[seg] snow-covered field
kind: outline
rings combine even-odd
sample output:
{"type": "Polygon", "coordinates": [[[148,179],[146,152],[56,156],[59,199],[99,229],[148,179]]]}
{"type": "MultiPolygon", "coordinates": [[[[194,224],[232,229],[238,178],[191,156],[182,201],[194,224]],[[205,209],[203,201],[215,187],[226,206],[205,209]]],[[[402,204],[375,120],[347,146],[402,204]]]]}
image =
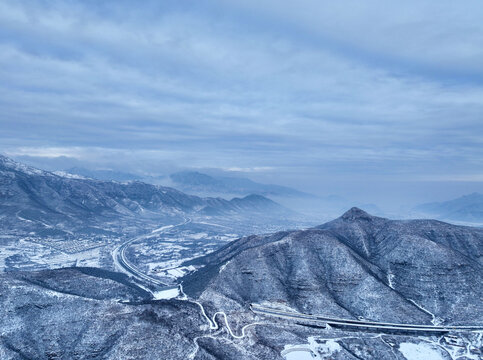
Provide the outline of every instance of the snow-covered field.
{"type": "Polygon", "coordinates": [[[420,359],[429,360],[445,360],[444,356],[440,349],[428,343],[423,342],[419,343],[414,343],[404,342],[399,345],[399,350],[407,360],[422,360],[420,359]]]}
{"type": "Polygon", "coordinates": [[[326,339],[317,341],[315,337],[308,337],[307,344],[291,345],[285,345],[284,349],[280,354],[287,360],[297,360],[330,359],[331,355],[335,354],[341,350],[341,346],[335,340],[331,339],[326,339]]]}
{"type": "Polygon", "coordinates": [[[34,270],[75,266],[81,266],[100,267],[101,253],[102,247],[88,247],[84,250],[79,248],[80,251],[72,252],[64,252],[53,246],[49,246],[43,243],[23,239],[16,241],[11,241],[0,247],[0,271],[11,270],[34,270]]]}
{"type": "Polygon", "coordinates": [[[197,231],[186,229],[178,231],[158,232],[153,233],[153,235],[138,242],[133,242],[127,254],[128,258],[138,267],[144,270],[147,274],[161,278],[169,282],[175,282],[177,278],[181,277],[196,269],[192,266],[181,266],[182,263],[193,258],[205,255],[217,249],[237,237],[235,234],[220,234],[219,232],[207,231],[197,231]]]}
{"type": "Polygon", "coordinates": [[[285,359],[288,360],[312,360],[314,359],[311,352],[310,351],[300,350],[295,350],[291,352],[290,352],[285,355],[285,359]]]}
{"type": "MultiPolygon", "coordinates": [[[[350,334],[332,330],[329,328],[324,331],[327,336],[331,334],[335,337],[307,337],[307,343],[285,345],[284,349],[280,354],[287,360],[324,359],[330,359],[334,357],[343,355],[344,347],[355,340],[360,341],[366,346],[370,343],[374,345],[378,342],[382,342],[382,348],[386,347],[390,347],[393,354],[399,358],[409,360],[482,360],[481,353],[483,336],[483,332],[475,332],[461,333],[448,336],[454,339],[457,345],[448,344],[447,335],[439,337],[429,336],[400,336],[394,337],[388,334],[350,334]],[[342,346],[345,341],[345,346],[342,346]]],[[[364,357],[364,354],[360,353],[356,355],[364,357]]]]}
{"type": "Polygon", "coordinates": [[[180,292],[179,288],[170,288],[172,289],[168,289],[154,292],[153,295],[156,300],[165,299],[169,299],[177,297],[179,294],[180,296],[180,292]]]}

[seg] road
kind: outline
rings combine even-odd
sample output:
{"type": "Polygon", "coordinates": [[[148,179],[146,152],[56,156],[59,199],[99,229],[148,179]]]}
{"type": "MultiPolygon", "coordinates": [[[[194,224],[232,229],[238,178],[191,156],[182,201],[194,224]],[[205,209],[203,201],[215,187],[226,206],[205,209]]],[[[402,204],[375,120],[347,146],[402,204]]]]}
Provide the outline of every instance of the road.
{"type": "Polygon", "coordinates": [[[454,331],[472,331],[483,330],[483,326],[479,325],[457,326],[441,326],[418,324],[404,324],[379,322],[360,320],[334,318],[317,315],[306,314],[293,312],[284,311],[279,309],[270,308],[254,304],[249,307],[254,313],[296,320],[300,320],[318,323],[317,322],[338,326],[352,327],[368,329],[381,330],[402,331],[431,332],[438,333],[454,331]]]}
{"type": "MultiPolygon", "coordinates": [[[[192,221],[190,218],[185,218],[183,222],[175,225],[167,225],[154,230],[150,233],[139,236],[128,240],[118,246],[113,250],[112,255],[116,266],[142,283],[165,288],[173,288],[173,286],[168,285],[157,279],[142,272],[126,258],[126,250],[133,242],[144,240],[153,236],[154,235],[158,235],[169,229],[169,230],[186,224],[192,221]]],[[[218,330],[219,326],[216,320],[217,315],[223,317],[225,325],[229,333],[233,338],[240,339],[246,336],[246,329],[252,326],[258,325],[260,323],[253,323],[246,325],[241,328],[241,335],[236,335],[229,325],[226,313],[222,311],[216,312],[211,319],[208,317],[203,306],[200,302],[192,300],[188,300],[188,297],[183,292],[181,283],[179,286],[180,293],[184,295],[183,299],[197,304],[200,308],[203,315],[207,320],[211,330],[218,330]]]]}
{"type": "Polygon", "coordinates": [[[123,271],[143,283],[153,284],[160,287],[168,287],[168,285],[156,278],[143,273],[133,264],[127,259],[126,254],[126,249],[134,242],[144,240],[158,234],[165,232],[166,230],[181,226],[191,222],[191,218],[187,218],[182,222],[175,225],[168,225],[154,230],[150,233],[146,234],[130,239],[116,247],[113,251],[112,254],[115,265],[123,271]]]}
{"type": "MultiPolygon", "coordinates": [[[[273,316],[293,320],[306,321],[312,324],[338,326],[387,331],[400,331],[434,333],[441,333],[453,331],[472,331],[483,330],[483,326],[445,326],[414,324],[404,324],[348,319],[333,318],[317,315],[299,313],[261,306],[256,304],[251,304],[250,309],[255,313],[268,316],[273,316]]],[[[182,222],[175,225],[167,225],[154,230],[150,233],[146,234],[130,239],[116,247],[112,253],[115,264],[122,270],[142,283],[150,285],[154,285],[160,288],[168,288],[169,286],[158,279],[142,272],[126,258],[126,249],[134,242],[144,240],[173,228],[181,226],[191,222],[191,218],[187,218],[182,222]]],[[[233,332],[228,322],[226,313],[222,311],[216,312],[210,319],[207,315],[202,304],[197,301],[189,300],[182,290],[182,285],[180,285],[180,291],[184,295],[184,299],[195,303],[199,305],[203,315],[207,320],[211,330],[218,330],[219,327],[216,321],[216,316],[221,316],[230,335],[236,339],[240,339],[246,336],[245,330],[250,327],[261,323],[254,323],[246,325],[241,329],[241,334],[237,335],[233,332]]]]}

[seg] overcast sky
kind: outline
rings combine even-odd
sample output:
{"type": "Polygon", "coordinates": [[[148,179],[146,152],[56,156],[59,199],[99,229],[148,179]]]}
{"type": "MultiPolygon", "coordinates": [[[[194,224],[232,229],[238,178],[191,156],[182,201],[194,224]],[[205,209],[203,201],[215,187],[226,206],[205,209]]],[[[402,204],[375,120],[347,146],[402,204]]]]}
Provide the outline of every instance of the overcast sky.
{"type": "Polygon", "coordinates": [[[284,184],[323,194],[348,194],[368,201],[380,197],[440,199],[483,190],[483,3],[479,1],[274,1],[253,0],[227,1],[6,1],[0,0],[0,152],[15,158],[50,167],[86,166],[160,175],[183,168],[220,169],[267,182],[284,184]]]}

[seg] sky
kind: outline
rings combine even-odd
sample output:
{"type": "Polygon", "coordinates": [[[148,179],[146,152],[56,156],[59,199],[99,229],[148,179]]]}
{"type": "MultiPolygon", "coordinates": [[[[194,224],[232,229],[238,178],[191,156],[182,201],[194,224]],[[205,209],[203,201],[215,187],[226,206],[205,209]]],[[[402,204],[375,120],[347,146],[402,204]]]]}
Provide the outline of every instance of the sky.
{"type": "Polygon", "coordinates": [[[337,194],[368,202],[412,203],[447,199],[475,191],[483,191],[483,3],[479,1],[346,1],[294,0],[106,1],[48,1],[0,0],[0,153],[47,169],[64,169],[74,166],[130,172],[147,175],[161,175],[184,169],[209,170],[245,176],[258,181],[287,185],[322,195],[337,194]]]}

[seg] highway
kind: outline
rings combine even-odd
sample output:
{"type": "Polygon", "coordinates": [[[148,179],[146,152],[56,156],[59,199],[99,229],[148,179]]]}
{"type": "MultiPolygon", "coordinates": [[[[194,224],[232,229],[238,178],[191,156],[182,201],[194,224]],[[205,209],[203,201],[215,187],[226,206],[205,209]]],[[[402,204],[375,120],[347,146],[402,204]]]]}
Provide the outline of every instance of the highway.
{"type": "MultiPolygon", "coordinates": [[[[343,327],[358,328],[362,330],[395,331],[435,333],[439,333],[463,331],[479,331],[483,330],[483,326],[479,325],[457,326],[443,326],[419,324],[406,324],[335,318],[318,315],[307,314],[266,307],[255,304],[250,304],[250,310],[254,313],[267,316],[272,316],[297,321],[304,321],[310,324],[324,327],[327,325],[338,327],[343,327]]],[[[132,242],[144,240],[158,234],[174,228],[191,222],[191,218],[187,218],[182,222],[175,225],[164,226],[154,230],[150,233],[139,236],[126,241],[115,248],[112,253],[115,264],[120,269],[144,284],[156,285],[161,288],[170,287],[158,279],[143,273],[133,264],[126,258],[126,250],[132,242]]],[[[206,318],[211,330],[218,330],[217,316],[221,316],[230,335],[236,339],[240,339],[246,336],[245,330],[250,327],[261,323],[254,323],[246,325],[241,329],[241,334],[237,335],[233,332],[228,322],[226,313],[220,311],[215,313],[210,320],[207,315],[202,304],[197,301],[189,300],[182,290],[182,285],[180,285],[181,292],[184,296],[184,299],[195,303],[199,305],[203,315],[206,318]]]]}
{"type": "Polygon", "coordinates": [[[254,313],[271,316],[295,320],[300,320],[331,325],[336,326],[360,328],[366,329],[398,331],[419,332],[429,332],[438,333],[454,331],[474,331],[483,330],[483,326],[479,325],[457,326],[453,326],[449,325],[445,326],[441,326],[418,324],[403,324],[347,319],[334,318],[317,315],[306,314],[286,311],[278,309],[270,308],[254,304],[250,304],[250,308],[254,313]]]}
{"type": "Polygon", "coordinates": [[[156,278],[143,273],[133,264],[127,259],[126,254],[126,249],[134,242],[144,240],[158,234],[170,229],[187,224],[187,223],[191,222],[191,218],[187,218],[182,222],[175,225],[170,225],[164,226],[155,230],[150,233],[139,236],[126,241],[115,248],[112,253],[113,259],[116,266],[129,275],[135,278],[143,283],[153,284],[157,286],[163,287],[167,287],[169,286],[156,278]]]}

